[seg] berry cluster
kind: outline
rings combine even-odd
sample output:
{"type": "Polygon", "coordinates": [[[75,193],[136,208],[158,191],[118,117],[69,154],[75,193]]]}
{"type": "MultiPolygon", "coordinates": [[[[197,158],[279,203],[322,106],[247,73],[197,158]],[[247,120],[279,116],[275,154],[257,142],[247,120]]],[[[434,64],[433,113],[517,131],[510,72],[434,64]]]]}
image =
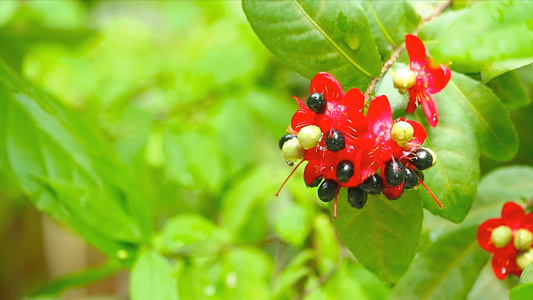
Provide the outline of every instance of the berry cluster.
{"type": "Polygon", "coordinates": [[[501,218],[496,218],[487,220],[479,226],[477,236],[480,246],[487,251],[494,254],[492,261],[492,267],[495,274],[501,281],[509,274],[520,276],[523,269],[533,261],[533,212],[526,215],[522,207],[510,201],[504,205],[501,218]]]}
{"type": "Polygon", "coordinates": [[[353,207],[362,208],[367,201],[367,194],[378,195],[382,192],[390,201],[399,198],[405,189],[415,188],[420,182],[424,187],[422,170],[428,169],[436,163],[436,155],[430,149],[421,147],[427,136],[425,129],[417,122],[401,118],[393,122],[391,107],[386,96],[377,96],[370,102],[366,115],[362,112],[365,104],[365,97],[359,89],[350,89],[345,95],[340,85],[333,76],[327,73],[319,73],[311,80],[310,93],[306,102],[294,97],[300,107],[292,119],[288,134],[281,138],[280,147],[289,165],[293,165],[296,161],[301,160],[289,177],[303,161],[308,161],[304,171],[305,183],[310,187],[318,187],[318,196],[324,203],[335,199],[334,214],[336,218],[336,209],[337,195],[341,187],[348,188],[348,201],[353,207]]]}

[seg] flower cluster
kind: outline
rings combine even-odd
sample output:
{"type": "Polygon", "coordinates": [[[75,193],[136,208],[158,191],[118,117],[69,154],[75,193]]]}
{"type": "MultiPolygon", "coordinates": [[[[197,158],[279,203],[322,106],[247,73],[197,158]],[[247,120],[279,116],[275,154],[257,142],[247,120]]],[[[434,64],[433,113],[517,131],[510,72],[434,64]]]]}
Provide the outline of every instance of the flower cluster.
{"type": "Polygon", "coordinates": [[[436,64],[430,59],[426,59],[426,50],[424,45],[420,39],[413,35],[406,35],[406,47],[410,61],[410,68],[398,70],[394,76],[394,86],[402,93],[409,92],[409,100],[406,111],[408,113],[413,113],[418,106],[422,105],[423,110],[428,120],[430,126],[435,127],[438,122],[438,118],[437,107],[435,101],[431,95],[440,92],[447,84],[451,77],[451,72],[447,66],[440,64],[436,64]]]}
{"type": "Polygon", "coordinates": [[[318,196],[324,203],[335,199],[334,217],[336,217],[337,194],[341,187],[348,188],[348,200],[353,207],[362,208],[367,200],[367,194],[377,195],[382,193],[389,199],[393,200],[399,198],[404,189],[410,189],[422,182],[423,176],[422,171],[436,164],[436,156],[431,150],[421,147],[428,134],[419,123],[401,118],[393,121],[391,107],[386,96],[378,96],[371,101],[366,116],[363,112],[365,97],[361,91],[354,88],[345,93],[333,76],[327,73],[319,73],[311,81],[310,94],[305,102],[295,97],[300,107],[292,118],[290,132],[280,140],[280,147],[288,163],[292,164],[298,160],[302,160],[295,169],[304,161],[308,162],[304,171],[305,183],[310,187],[318,187],[318,196]]]}
{"type": "Polygon", "coordinates": [[[503,206],[501,217],[487,220],[479,226],[477,236],[480,246],[487,251],[494,254],[492,260],[492,267],[495,274],[501,281],[509,274],[513,274],[520,277],[522,271],[529,263],[533,262],[533,212],[526,215],[522,207],[512,202],[508,202],[503,206]]]}

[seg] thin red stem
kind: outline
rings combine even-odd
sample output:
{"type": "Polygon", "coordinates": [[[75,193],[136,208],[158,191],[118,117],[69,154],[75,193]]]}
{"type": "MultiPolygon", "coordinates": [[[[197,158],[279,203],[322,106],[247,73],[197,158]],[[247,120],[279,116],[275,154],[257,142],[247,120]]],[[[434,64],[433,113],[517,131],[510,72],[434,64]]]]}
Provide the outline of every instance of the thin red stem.
{"type": "Polygon", "coordinates": [[[423,179],[418,178],[420,183],[421,183],[428,192],[433,198],[439,206],[439,208],[442,208],[443,206],[437,199],[435,195],[432,192],[426,185],[422,180],[423,179]]]}
{"type": "Polygon", "coordinates": [[[275,196],[279,196],[279,194],[292,175],[293,175],[298,167],[302,164],[304,160],[301,160],[291,172],[287,178],[285,180],[275,195],[275,196]]]}

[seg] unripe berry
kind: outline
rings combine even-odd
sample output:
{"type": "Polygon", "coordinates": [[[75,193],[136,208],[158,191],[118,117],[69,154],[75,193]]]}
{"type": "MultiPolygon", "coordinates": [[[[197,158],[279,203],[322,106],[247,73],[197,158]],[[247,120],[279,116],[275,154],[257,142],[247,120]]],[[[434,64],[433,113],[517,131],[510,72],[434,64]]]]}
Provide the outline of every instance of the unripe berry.
{"type": "Polygon", "coordinates": [[[282,152],[284,156],[287,161],[295,161],[303,158],[305,150],[303,148],[296,137],[285,142],[282,149],[282,152]]]}
{"type": "Polygon", "coordinates": [[[514,235],[513,244],[516,249],[520,251],[523,251],[529,249],[533,243],[533,234],[527,230],[522,228],[516,231],[514,235]]]}
{"type": "Polygon", "coordinates": [[[391,132],[392,139],[401,147],[405,147],[407,143],[413,139],[414,131],[414,127],[413,129],[412,125],[407,122],[403,121],[400,121],[395,123],[392,127],[391,132]]]}
{"type": "Polygon", "coordinates": [[[512,232],[510,228],[506,226],[502,225],[494,229],[493,230],[491,234],[491,240],[493,244],[494,244],[496,248],[500,248],[504,247],[509,244],[512,238],[512,232]]]}
{"type": "Polygon", "coordinates": [[[279,144],[279,148],[282,149],[284,144],[285,144],[285,142],[289,140],[297,137],[296,135],[292,134],[291,135],[290,133],[285,135],[280,139],[279,144]]]}
{"type": "Polygon", "coordinates": [[[310,126],[303,127],[299,132],[297,137],[300,144],[305,150],[313,148],[317,145],[322,136],[322,133],[319,127],[315,125],[308,125],[310,126]]]}
{"type": "Polygon", "coordinates": [[[399,69],[394,75],[393,80],[395,88],[397,88],[402,94],[406,92],[406,90],[412,87],[416,82],[416,76],[415,72],[409,69],[399,69]]]}
{"type": "Polygon", "coordinates": [[[523,270],[524,269],[532,262],[533,262],[533,248],[530,248],[526,251],[521,252],[517,255],[516,259],[516,262],[518,266],[519,267],[523,270]]]}

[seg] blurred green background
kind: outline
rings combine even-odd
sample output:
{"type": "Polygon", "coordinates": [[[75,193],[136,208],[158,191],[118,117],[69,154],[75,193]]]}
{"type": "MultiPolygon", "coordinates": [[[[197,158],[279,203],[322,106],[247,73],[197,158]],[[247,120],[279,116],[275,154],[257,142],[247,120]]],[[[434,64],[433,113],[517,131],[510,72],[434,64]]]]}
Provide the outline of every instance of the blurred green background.
{"type": "MultiPolygon", "coordinates": [[[[316,298],[343,296],[381,298],[388,292],[375,277],[354,262],[353,258],[342,248],[328,217],[326,206],[316,200],[315,191],[304,189],[301,173],[297,173],[278,198],[273,195],[291,170],[285,163],[278,148],[278,140],[284,133],[297,106],[290,96],[305,97],[310,82],[280,64],[260,42],[247,22],[239,1],[0,1],[0,55],[7,64],[25,78],[61,101],[113,145],[120,159],[136,176],[156,230],[166,230],[154,236],[154,243],[160,252],[177,259],[173,269],[178,278],[179,294],[184,299],[244,299],[291,298],[301,294],[316,298]],[[164,243],[166,232],[171,232],[173,244],[164,243]]],[[[54,278],[104,262],[104,256],[90,247],[66,226],[40,213],[4,174],[0,179],[0,299],[15,299],[27,296],[54,278]]],[[[104,281],[65,293],[63,299],[105,297],[123,299],[128,297],[128,272],[122,271],[104,281]]]]}

